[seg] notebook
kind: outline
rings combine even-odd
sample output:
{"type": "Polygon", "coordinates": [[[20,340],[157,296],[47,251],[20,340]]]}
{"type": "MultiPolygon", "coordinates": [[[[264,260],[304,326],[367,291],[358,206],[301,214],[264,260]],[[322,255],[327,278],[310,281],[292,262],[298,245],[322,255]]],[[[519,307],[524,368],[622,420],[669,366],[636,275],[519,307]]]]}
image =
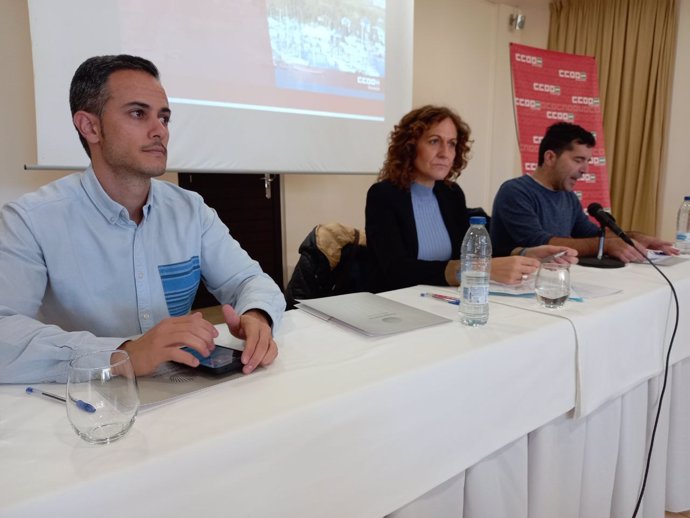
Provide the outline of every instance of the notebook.
{"type": "MultiPolygon", "coordinates": [[[[681,263],[687,260],[687,258],[676,256],[671,256],[659,251],[652,250],[648,250],[647,255],[648,259],[653,263],[660,266],[671,266],[675,264],[681,263]]],[[[649,264],[649,262],[643,260],[642,264],[649,264]]]]}
{"type": "Polygon", "coordinates": [[[300,301],[295,307],[326,320],[331,320],[363,333],[369,336],[380,336],[393,334],[444,323],[451,322],[450,319],[431,313],[367,292],[360,292],[348,294],[300,301]]]}

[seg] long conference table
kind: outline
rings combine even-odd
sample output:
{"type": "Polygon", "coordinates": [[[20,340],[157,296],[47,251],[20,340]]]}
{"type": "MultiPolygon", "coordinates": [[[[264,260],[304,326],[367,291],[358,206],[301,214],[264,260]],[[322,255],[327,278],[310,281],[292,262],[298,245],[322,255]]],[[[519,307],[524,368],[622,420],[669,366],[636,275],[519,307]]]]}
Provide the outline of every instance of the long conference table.
{"type": "MultiPolygon", "coordinates": [[[[669,287],[649,265],[635,264],[615,271],[572,267],[573,286],[584,283],[620,292],[573,302],[557,312],[541,309],[533,298],[491,296],[489,324],[476,329],[458,324],[457,307],[419,294],[443,288],[416,287],[385,293],[385,297],[451,318],[452,322],[392,336],[372,338],[297,310],[288,312],[277,334],[281,354],[272,366],[140,412],[128,436],[108,446],[87,445],[73,433],[63,407],[25,394],[23,385],[0,385],[0,517],[67,516],[200,516],[332,518],[396,517],[630,517],[639,491],[675,315],[669,287]]],[[[662,518],[665,510],[690,510],[690,261],[662,268],[675,285],[680,301],[680,320],[671,357],[671,369],[640,517],[662,518]]],[[[222,325],[221,345],[230,339],[222,325]]]]}

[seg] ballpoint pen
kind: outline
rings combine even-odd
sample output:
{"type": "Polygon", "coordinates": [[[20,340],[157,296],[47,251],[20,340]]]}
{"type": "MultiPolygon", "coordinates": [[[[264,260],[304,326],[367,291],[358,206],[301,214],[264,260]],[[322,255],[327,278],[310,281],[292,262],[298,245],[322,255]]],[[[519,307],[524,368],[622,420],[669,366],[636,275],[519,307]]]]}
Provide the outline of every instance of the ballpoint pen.
{"type": "Polygon", "coordinates": [[[460,301],[458,298],[447,295],[435,293],[428,292],[424,292],[419,295],[425,297],[429,297],[444,301],[451,304],[459,305],[460,301]]]}
{"type": "Polygon", "coordinates": [[[551,262],[565,255],[567,251],[562,251],[555,254],[546,257],[542,259],[541,260],[542,263],[546,263],[551,262]]]}
{"type": "MultiPolygon", "coordinates": [[[[66,398],[52,393],[47,392],[31,387],[26,387],[26,393],[31,394],[37,394],[65,403],[67,402],[66,398]]],[[[95,407],[88,403],[81,400],[72,400],[76,405],[79,408],[87,412],[92,413],[96,411],[95,407]]]]}

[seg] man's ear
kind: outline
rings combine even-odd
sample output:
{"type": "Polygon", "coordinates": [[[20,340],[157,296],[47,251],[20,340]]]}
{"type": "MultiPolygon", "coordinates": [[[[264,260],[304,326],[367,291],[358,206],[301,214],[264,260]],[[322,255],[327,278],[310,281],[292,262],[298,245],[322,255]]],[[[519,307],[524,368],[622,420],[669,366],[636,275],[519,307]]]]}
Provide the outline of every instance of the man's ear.
{"type": "Polygon", "coordinates": [[[552,150],[546,150],[544,154],[544,164],[546,165],[550,165],[556,161],[558,157],[558,155],[552,150]]]}
{"type": "Polygon", "coordinates": [[[96,115],[83,111],[77,111],[73,116],[73,122],[80,134],[88,143],[93,144],[100,142],[101,136],[100,120],[96,115]]]}

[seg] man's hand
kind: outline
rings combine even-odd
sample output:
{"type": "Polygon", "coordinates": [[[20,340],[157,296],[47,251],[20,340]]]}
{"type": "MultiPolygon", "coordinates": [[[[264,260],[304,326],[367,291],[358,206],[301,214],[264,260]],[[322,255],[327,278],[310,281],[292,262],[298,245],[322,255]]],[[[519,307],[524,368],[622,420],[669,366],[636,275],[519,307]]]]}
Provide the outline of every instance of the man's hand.
{"type": "Polygon", "coordinates": [[[624,263],[644,261],[646,256],[646,248],[634,239],[633,241],[636,245],[636,249],[626,243],[620,238],[607,236],[605,243],[605,253],[609,256],[618,259],[624,263]]]}
{"type": "Polygon", "coordinates": [[[264,366],[271,364],[278,355],[277,345],[273,338],[270,324],[264,313],[258,310],[250,310],[239,316],[231,305],[225,304],[222,309],[225,320],[233,336],[245,340],[245,347],[241,359],[244,365],[242,373],[249,374],[259,365],[264,366]]]}
{"type": "Polygon", "coordinates": [[[126,351],[129,355],[136,375],[151,375],[162,362],[173,361],[195,367],[200,363],[194,356],[180,349],[183,346],[188,346],[196,350],[205,358],[215,349],[214,340],[219,333],[211,323],[203,319],[201,313],[196,313],[180,317],[171,317],[163,320],[138,339],[125,342],[118,348],[126,351]]]}
{"type": "Polygon", "coordinates": [[[651,250],[661,251],[669,255],[679,255],[680,251],[676,248],[675,248],[671,242],[659,239],[653,236],[649,236],[635,231],[629,233],[631,237],[645,248],[651,250]]]}

